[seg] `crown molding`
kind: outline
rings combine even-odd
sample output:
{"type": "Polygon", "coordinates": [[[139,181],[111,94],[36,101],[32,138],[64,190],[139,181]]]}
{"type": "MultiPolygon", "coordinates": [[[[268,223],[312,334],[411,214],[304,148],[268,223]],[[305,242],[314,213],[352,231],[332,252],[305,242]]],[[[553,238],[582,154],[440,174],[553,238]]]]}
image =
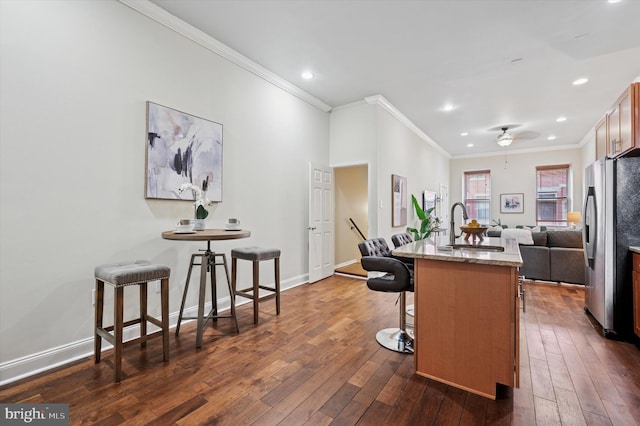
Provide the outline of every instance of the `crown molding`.
{"type": "Polygon", "coordinates": [[[117,0],[121,3],[159,23],[200,45],[214,53],[296,97],[325,112],[331,111],[332,107],[268,70],[224,44],[190,25],[156,5],[147,0],[117,0]]]}
{"type": "Polygon", "coordinates": [[[421,130],[385,98],[381,94],[371,96],[364,98],[367,103],[380,106],[388,112],[395,118],[411,130],[419,137],[441,153],[446,158],[451,158],[451,154],[444,149],[421,130]]]}

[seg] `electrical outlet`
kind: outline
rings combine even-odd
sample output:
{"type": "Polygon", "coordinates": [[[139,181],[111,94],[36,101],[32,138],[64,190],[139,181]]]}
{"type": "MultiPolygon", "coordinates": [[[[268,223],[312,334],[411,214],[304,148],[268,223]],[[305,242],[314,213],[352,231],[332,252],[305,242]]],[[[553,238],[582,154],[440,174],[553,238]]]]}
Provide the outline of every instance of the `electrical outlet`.
{"type": "Polygon", "coordinates": [[[160,293],[161,289],[161,285],[160,281],[159,281],[155,283],[155,293],[160,293]]]}
{"type": "Polygon", "coordinates": [[[91,302],[92,306],[95,306],[96,302],[96,290],[94,289],[92,289],[91,296],[91,302]]]}

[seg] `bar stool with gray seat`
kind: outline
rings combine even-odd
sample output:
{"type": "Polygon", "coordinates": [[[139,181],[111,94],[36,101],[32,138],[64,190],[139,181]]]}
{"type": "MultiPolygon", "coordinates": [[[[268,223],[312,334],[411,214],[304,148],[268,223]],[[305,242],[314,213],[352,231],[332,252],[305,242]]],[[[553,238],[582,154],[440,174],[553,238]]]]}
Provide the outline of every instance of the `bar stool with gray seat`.
{"type": "Polygon", "coordinates": [[[253,246],[248,247],[232,249],[231,253],[232,263],[232,285],[235,296],[245,297],[253,301],[254,324],[257,324],[259,320],[259,302],[275,297],[276,301],[276,315],[280,315],[280,273],[279,264],[281,250],[274,248],[265,248],[253,246]],[[244,289],[237,289],[237,259],[247,260],[252,262],[253,275],[252,286],[244,289]],[[272,287],[260,284],[259,274],[260,262],[274,259],[274,286],[272,287]],[[265,290],[271,293],[264,296],[260,296],[260,290],[265,290]]]}
{"type": "Polygon", "coordinates": [[[399,327],[383,329],[377,332],[376,339],[384,348],[403,353],[414,353],[413,339],[407,331],[405,314],[406,308],[406,291],[414,292],[414,285],[413,274],[406,264],[400,260],[390,256],[390,251],[386,242],[382,237],[376,239],[366,240],[358,244],[360,250],[363,255],[361,259],[361,265],[365,270],[375,272],[386,272],[383,276],[368,278],[367,283],[368,288],[375,291],[399,293],[399,327]]]}
{"type": "Polygon", "coordinates": [[[142,348],[146,347],[146,342],[150,339],[157,337],[162,337],[163,343],[163,361],[169,361],[169,286],[170,268],[143,260],[136,260],[100,265],[95,268],[96,290],[95,316],[94,353],[94,363],[99,363],[101,359],[101,344],[103,339],[112,344],[114,349],[115,382],[120,382],[122,374],[122,354],[125,347],[135,344],[140,343],[142,348]],[[123,318],[124,302],[124,288],[133,285],[139,285],[140,303],[139,317],[125,322],[123,318]],[[147,314],[147,282],[161,280],[161,320],[147,314]],[[104,291],[105,282],[114,287],[114,325],[103,327],[104,291]],[[123,328],[135,324],[140,324],[140,337],[123,342],[123,328]],[[147,334],[147,321],[160,328],[154,332],[147,334]]]}

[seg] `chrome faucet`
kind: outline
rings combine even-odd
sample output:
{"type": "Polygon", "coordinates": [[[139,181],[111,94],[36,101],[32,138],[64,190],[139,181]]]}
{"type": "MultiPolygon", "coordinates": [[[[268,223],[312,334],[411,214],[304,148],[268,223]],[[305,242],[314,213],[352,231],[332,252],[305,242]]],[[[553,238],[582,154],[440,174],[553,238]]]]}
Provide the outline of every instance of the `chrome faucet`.
{"type": "Polygon", "coordinates": [[[457,202],[452,205],[450,215],[450,245],[454,244],[456,238],[461,236],[462,234],[455,236],[455,226],[454,211],[456,206],[460,206],[462,208],[463,218],[464,220],[468,220],[468,216],[467,211],[465,205],[461,202],[457,202]]]}

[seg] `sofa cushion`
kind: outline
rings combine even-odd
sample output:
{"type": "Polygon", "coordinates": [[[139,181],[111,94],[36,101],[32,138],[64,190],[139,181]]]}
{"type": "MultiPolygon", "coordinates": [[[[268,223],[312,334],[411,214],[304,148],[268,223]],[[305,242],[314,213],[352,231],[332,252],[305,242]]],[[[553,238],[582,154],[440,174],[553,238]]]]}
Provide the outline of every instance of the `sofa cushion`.
{"type": "Polygon", "coordinates": [[[520,269],[519,273],[528,279],[543,280],[547,281],[550,280],[549,248],[542,246],[520,245],[520,251],[523,262],[523,266],[520,269]]]}
{"type": "Polygon", "coordinates": [[[519,244],[532,245],[534,244],[530,230],[520,229],[504,229],[501,233],[501,238],[506,239],[515,239],[519,244]]]}
{"type": "Polygon", "coordinates": [[[551,281],[563,282],[577,284],[585,284],[585,267],[583,250],[575,248],[567,248],[553,247],[549,249],[550,255],[550,277],[551,281]]]}
{"type": "Polygon", "coordinates": [[[532,232],[532,238],[535,246],[542,246],[546,247],[548,238],[547,237],[547,232],[532,232]]]}
{"type": "Polygon", "coordinates": [[[582,241],[582,235],[581,231],[573,231],[569,230],[567,231],[547,231],[548,245],[550,247],[579,248],[583,248],[582,241]]]}

